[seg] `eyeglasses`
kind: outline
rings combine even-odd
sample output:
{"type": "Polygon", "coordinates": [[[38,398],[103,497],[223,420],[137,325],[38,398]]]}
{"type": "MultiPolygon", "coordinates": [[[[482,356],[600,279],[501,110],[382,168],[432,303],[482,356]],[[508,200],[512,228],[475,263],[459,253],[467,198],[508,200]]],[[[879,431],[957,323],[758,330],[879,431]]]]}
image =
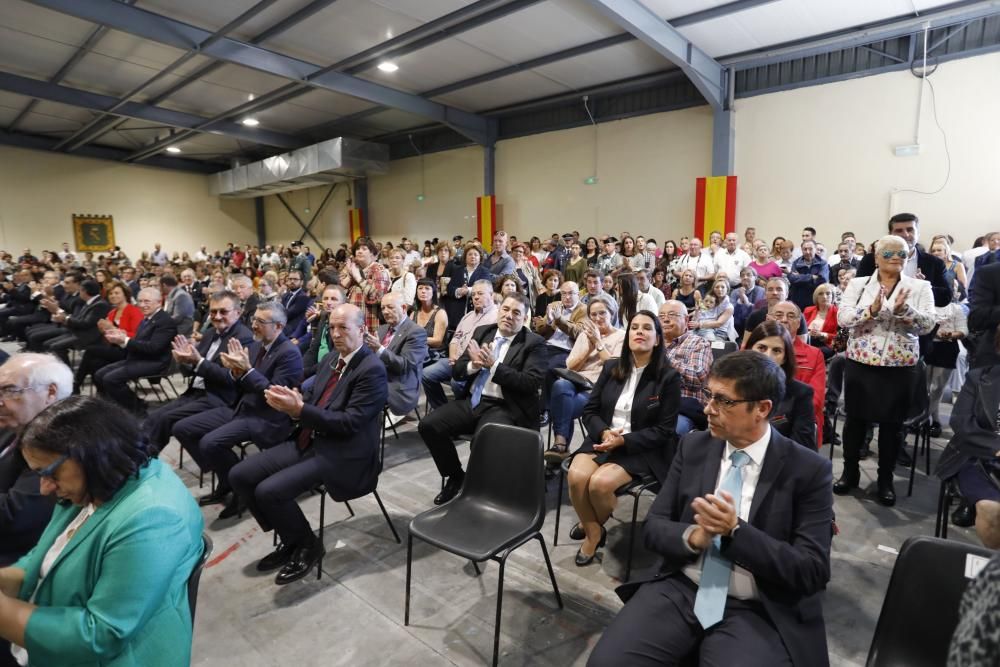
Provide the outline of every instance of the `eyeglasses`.
{"type": "Polygon", "coordinates": [[[49,465],[34,472],[41,478],[53,478],[56,471],[65,461],[69,459],[69,455],[67,454],[61,456],[49,465]]]}
{"type": "Polygon", "coordinates": [[[907,251],[901,250],[893,251],[889,250],[885,250],[880,252],[881,257],[886,260],[890,259],[895,256],[900,258],[905,259],[908,255],[907,251]]]}
{"type": "Polygon", "coordinates": [[[24,387],[19,387],[12,385],[9,385],[0,387],[0,400],[6,401],[7,400],[20,398],[26,391],[38,389],[38,387],[31,385],[24,387]]]}
{"type": "Polygon", "coordinates": [[[266,325],[275,324],[276,322],[272,320],[266,320],[256,317],[252,318],[253,323],[263,326],[266,325]]]}
{"type": "Polygon", "coordinates": [[[720,394],[716,394],[707,389],[703,389],[701,393],[703,406],[707,406],[714,402],[719,407],[725,409],[729,409],[738,404],[743,403],[751,403],[759,401],[764,399],[753,398],[751,399],[732,399],[720,394]]]}
{"type": "Polygon", "coordinates": [[[225,309],[210,309],[209,312],[210,316],[220,315],[224,315],[236,309],[233,308],[229,308],[225,309]]]}
{"type": "Polygon", "coordinates": [[[663,319],[674,320],[678,321],[683,319],[687,316],[685,314],[670,312],[660,313],[660,317],[663,319]]]}

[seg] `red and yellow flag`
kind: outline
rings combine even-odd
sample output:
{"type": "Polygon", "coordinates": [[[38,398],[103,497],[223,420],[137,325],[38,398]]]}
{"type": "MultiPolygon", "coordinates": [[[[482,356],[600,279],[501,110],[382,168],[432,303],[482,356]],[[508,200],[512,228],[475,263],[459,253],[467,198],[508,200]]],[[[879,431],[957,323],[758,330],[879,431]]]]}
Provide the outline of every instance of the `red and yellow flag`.
{"type": "Polygon", "coordinates": [[[363,218],[362,210],[358,208],[351,208],[349,211],[349,232],[351,245],[359,238],[366,235],[365,222],[363,218]]]}
{"type": "Polygon", "coordinates": [[[697,178],[696,183],[695,226],[694,235],[707,244],[712,232],[719,231],[724,237],[727,233],[736,231],[735,221],[737,189],[737,176],[720,176],[697,178]]]}
{"type": "Polygon", "coordinates": [[[477,197],[477,236],[481,241],[482,246],[487,252],[491,252],[492,240],[496,230],[496,198],[493,194],[484,196],[477,197]]]}

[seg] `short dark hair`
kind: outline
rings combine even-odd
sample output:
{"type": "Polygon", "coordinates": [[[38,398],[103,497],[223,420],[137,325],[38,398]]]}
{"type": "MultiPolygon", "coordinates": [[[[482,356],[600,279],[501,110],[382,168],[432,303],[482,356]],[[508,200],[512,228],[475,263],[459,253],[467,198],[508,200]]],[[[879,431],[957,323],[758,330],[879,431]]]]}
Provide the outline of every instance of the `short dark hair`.
{"type": "Polygon", "coordinates": [[[727,355],[714,362],[711,367],[710,378],[734,381],[734,387],[742,399],[751,399],[755,401],[768,400],[772,401],[772,411],[776,408],[785,394],[786,380],[784,371],[770,358],[760,353],[749,351],[739,351],[727,355]]]}
{"type": "Polygon", "coordinates": [[[230,300],[234,307],[239,307],[241,300],[235,292],[229,289],[223,289],[212,293],[208,300],[211,302],[217,302],[226,299],[230,300]]]}
{"type": "Polygon", "coordinates": [[[28,424],[21,438],[22,447],[67,456],[78,463],[83,470],[87,495],[91,501],[108,502],[124,486],[130,477],[137,476],[153,455],[153,449],[133,416],[118,405],[104,399],[86,396],[71,396],[44,409],[28,424]]]}
{"type": "Polygon", "coordinates": [[[526,317],[530,317],[532,311],[530,303],[527,297],[519,291],[505,296],[501,302],[501,306],[506,300],[513,299],[519,302],[522,306],[524,310],[524,314],[526,317]]]}
{"type": "Polygon", "coordinates": [[[88,279],[82,282],[80,286],[81,290],[91,297],[101,295],[101,285],[96,280],[88,279]]]}
{"type": "Polygon", "coordinates": [[[784,361],[781,366],[785,373],[787,382],[793,381],[797,369],[793,341],[790,334],[785,326],[773,320],[766,320],[752,330],[744,349],[752,350],[753,346],[761,340],[772,336],[781,338],[784,344],[784,361]]]}
{"type": "Polygon", "coordinates": [[[648,310],[640,310],[629,319],[625,327],[625,337],[617,364],[612,371],[612,377],[619,381],[625,381],[633,371],[634,365],[633,356],[629,344],[629,331],[632,321],[636,318],[641,316],[651,319],[657,340],[653,348],[649,364],[653,378],[659,378],[665,367],[670,368],[666,355],[661,323],[657,315],[648,310]]]}
{"type": "Polygon", "coordinates": [[[848,231],[841,234],[841,239],[843,242],[846,238],[850,237],[853,238],[857,238],[855,234],[852,232],[848,231]]]}
{"type": "Polygon", "coordinates": [[[599,281],[603,279],[603,274],[599,270],[595,269],[590,269],[584,273],[584,282],[589,278],[597,278],[599,281]]]}
{"type": "MultiPolygon", "coordinates": [[[[434,306],[438,306],[437,281],[429,278],[422,278],[417,280],[417,288],[423,286],[431,288],[432,292],[431,302],[434,306]]],[[[420,302],[415,292],[413,307],[414,314],[420,307],[420,302]]]]}
{"type": "Polygon", "coordinates": [[[368,248],[373,255],[377,254],[377,249],[373,241],[367,237],[359,237],[351,246],[351,255],[353,256],[359,248],[363,246],[368,248]]]}
{"type": "Polygon", "coordinates": [[[900,213],[893,216],[889,220],[888,225],[888,229],[891,233],[894,224],[912,222],[915,226],[919,226],[919,219],[915,214],[909,213],[900,213]]]}
{"type": "Polygon", "coordinates": [[[160,284],[172,288],[178,286],[178,280],[172,274],[167,274],[160,277],[160,284]]]}
{"type": "Polygon", "coordinates": [[[805,226],[802,231],[807,231],[811,233],[814,237],[816,234],[816,229],[810,226],[805,226]]]}

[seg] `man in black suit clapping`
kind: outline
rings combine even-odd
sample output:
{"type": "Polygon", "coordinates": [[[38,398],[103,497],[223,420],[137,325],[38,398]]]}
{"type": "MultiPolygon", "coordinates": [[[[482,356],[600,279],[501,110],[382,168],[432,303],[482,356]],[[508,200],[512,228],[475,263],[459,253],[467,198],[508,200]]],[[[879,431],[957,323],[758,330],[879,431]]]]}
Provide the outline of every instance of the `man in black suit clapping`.
{"type": "Polygon", "coordinates": [[[420,422],[419,432],[432,455],[441,475],[449,479],[433,502],[439,505],[451,500],[461,488],[465,476],[454,443],[454,438],[465,433],[474,433],[482,425],[488,423],[512,424],[526,428],[537,428],[539,417],[538,393],[547,368],[547,357],[544,339],[524,328],[525,319],[530,312],[528,301],[522,294],[510,294],[501,303],[496,324],[479,327],[475,332],[466,350],[454,365],[454,379],[469,382],[470,396],[464,400],[451,402],[437,409],[420,422]]]}

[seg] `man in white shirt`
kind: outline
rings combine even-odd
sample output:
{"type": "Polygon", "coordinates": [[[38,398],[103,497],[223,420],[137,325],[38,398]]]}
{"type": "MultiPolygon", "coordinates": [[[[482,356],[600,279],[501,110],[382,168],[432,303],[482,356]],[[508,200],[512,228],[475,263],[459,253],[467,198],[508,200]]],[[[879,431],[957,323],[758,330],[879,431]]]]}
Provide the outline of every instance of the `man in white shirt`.
{"type": "Polygon", "coordinates": [[[723,248],[715,253],[713,258],[714,268],[717,278],[721,272],[725,275],[732,289],[738,287],[740,283],[740,271],[751,263],[751,258],[744,250],[738,247],[738,240],[735,231],[726,235],[723,248]]]}
{"type": "Polygon", "coordinates": [[[683,438],[671,470],[648,515],[645,536],[647,546],[664,557],[658,575],[651,580],[627,584],[617,590],[627,603],[589,656],[590,667],[632,664],[683,664],[693,655],[704,665],[742,664],[823,667],[829,663],[820,597],[829,579],[832,511],[832,473],[829,461],[771,429],[767,418],[784,393],[785,373],[770,359],[754,352],[736,352],[714,362],[704,399],[710,432],[693,432],[683,438]]]}
{"type": "Polygon", "coordinates": [[[206,261],[209,259],[209,255],[207,251],[207,247],[203,245],[199,250],[195,252],[193,259],[197,262],[206,261]]]}
{"type": "Polygon", "coordinates": [[[695,272],[696,278],[696,286],[700,286],[713,279],[715,274],[714,263],[711,255],[703,252],[701,239],[691,238],[689,242],[688,253],[680,257],[673,272],[679,279],[682,272],[689,269],[695,272]]]}

